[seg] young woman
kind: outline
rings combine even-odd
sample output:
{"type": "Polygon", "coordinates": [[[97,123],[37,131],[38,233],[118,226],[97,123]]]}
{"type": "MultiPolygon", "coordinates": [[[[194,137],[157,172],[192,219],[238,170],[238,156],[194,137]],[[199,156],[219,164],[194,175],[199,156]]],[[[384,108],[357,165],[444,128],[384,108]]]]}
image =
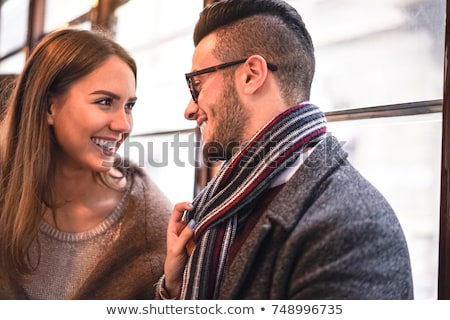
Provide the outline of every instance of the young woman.
{"type": "Polygon", "coordinates": [[[16,83],[1,130],[0,153],[0,299],[153,299],[153,285],[162,274],[166,247],[165,232],[172,205],[142,169],[117,155],[116,151],[130,134],[133,123],[132,110],[136,100],[136,64],[127,52],[104,33],[65,28],[45,36],[33,51],[16,83]]]}

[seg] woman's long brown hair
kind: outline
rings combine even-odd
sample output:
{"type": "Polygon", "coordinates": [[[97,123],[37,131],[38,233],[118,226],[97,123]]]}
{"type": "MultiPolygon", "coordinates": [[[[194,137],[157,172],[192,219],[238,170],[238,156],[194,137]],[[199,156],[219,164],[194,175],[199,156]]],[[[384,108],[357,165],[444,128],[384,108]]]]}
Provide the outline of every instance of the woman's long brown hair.
{"type": "Polygon", "coordinates": [[[31,265],[28,253],[30,247],[38,232],[40,223],[44,215],[46,206],[51,207],[54,187],[52,183],[55,165],[55,154],[56,142],[51,129],[47,122],[47,114],[49,106],[49,96],[65,93],[74,82],[87,75],[104,63],[109,56],[117,56],[128,64],[136,77],[137,72],[135,62],[131,56],[105,33],[74,29],[62,29],[49,34],[43,38],[33,51],[25,64],[23,71],[18,78],[0,130],[0,263],[11,278],[19,279],[24,275],[31,273],[36,266],[31,265]]]}

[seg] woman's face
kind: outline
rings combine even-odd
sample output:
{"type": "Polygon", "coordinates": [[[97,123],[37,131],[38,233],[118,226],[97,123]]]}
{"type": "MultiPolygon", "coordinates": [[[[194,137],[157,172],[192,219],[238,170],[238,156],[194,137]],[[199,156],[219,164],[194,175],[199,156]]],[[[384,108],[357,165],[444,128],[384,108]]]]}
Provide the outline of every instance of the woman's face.
{"type": "Polygon", "coordinates": [[[66,93],[52,98],[49,113],[47,117],[49,125],[53,127],[55,136],[58,144],[57,159],[58,166],[69,167],[76,169],[86,169],[98,172],[107,171],[112,165],[116,151],[131,131],[133,123],[132,110],[136,100],[135,92],[136,84],[133,72],[125,62],[116,56],[112,56],[98,68],[73,84],[66,93]]]}

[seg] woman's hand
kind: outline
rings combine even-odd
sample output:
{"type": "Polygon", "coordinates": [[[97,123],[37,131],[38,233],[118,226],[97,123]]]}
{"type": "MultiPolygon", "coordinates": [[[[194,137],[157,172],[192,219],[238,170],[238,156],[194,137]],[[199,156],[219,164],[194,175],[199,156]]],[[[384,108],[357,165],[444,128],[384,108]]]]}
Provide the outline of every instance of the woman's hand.
{"type": "Polygon", "coordinates": [[[170,219],[168,224],[167,233],[167,253],[164,267],[165,279],[165,290],[171,297],[175,297],[179,295],[181,288],[182,279],[184,270],[188,257],[188,253],[186,248],[188,244],[192,239],[194,234],[193,229],[195,222],[192,220],[186,223],[182,220],[183,214],[185,210],[189,211],[193,209],[191,204],[188,202],[182,202],[175,205],[170,219]]]}

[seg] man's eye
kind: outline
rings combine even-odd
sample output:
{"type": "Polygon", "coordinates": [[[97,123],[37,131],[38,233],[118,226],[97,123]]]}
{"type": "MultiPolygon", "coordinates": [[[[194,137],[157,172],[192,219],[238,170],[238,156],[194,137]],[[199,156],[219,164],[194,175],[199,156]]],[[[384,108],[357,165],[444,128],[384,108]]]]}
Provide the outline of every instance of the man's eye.
{"type": "Polygon", "coordinates": [[[129,102],[131,103],[128,103],[125,105],[125,109],[130,110],[130,111],[134,108],[135,104],[135,102],[129,102]]]}
{"type": "Polygon", "coordinates": [[[193,85],[197,90],[200,85],[200,81],[198,80],[194,81],[196,80],[193,81],[193,85]]]}
{"type": "Polygon", "coordinates": [[[200,81],[193,81],[193,82],[192,84],[194,89],[198,92],[200,91],[200,81]]]}

